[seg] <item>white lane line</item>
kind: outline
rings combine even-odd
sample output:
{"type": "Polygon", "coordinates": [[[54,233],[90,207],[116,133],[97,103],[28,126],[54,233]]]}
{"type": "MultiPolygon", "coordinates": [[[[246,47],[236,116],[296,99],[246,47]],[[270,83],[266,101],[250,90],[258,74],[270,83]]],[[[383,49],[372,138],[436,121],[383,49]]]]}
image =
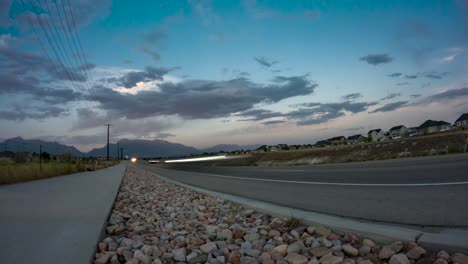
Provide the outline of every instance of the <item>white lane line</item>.
{"type": "Polygon", "coordinates": [[[272,182],[283,183],[310,184],[308,185],[323,185],[346,186],[361,186],[384,187],[413,187],[434,186],[457,185],[463,185],[468,184],[466,181],[462,182],[455,182],[433,183],[420,183],[398,184],[391,183],[389,184],[384,184],[362,183],[342,183],[320,182],[298,181],[278,180],[270,179],[250,178],[234,176],[230,176],[213,174],[202,173],[186,171],[173,170],[165,169],[161,169],[164,170],[181,172],[204,175],[211,177],[215,177],[232,179],[236,179],[252,181],[272,182]]]}

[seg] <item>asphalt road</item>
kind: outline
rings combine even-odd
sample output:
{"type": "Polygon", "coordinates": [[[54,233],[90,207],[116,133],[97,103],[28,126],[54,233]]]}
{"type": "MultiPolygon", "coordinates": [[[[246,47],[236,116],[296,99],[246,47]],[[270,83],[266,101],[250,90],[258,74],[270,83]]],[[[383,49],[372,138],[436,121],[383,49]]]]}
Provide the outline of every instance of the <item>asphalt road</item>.
{"type": "Polygon", "coordinates": [[[113,167],[93,172],[86,172],[23,183],[0,186],[0,252],[1,258],[0,263],[66,263],[79,264],[92,262],[98,241],[111,209],[125,170],[125,163],[113,167]]]}
{"type": "Polygon", "coordinates": [[[197,165],[177,164],[152,165],[140,162],[141,167],[177,181],[211,190],[240,196],[290,207],[334,215],[391,223],[423,226],[468,227],[468,155],[459,155],[366,162],[307,166],[281,167],[210,167],[197,165]]]}

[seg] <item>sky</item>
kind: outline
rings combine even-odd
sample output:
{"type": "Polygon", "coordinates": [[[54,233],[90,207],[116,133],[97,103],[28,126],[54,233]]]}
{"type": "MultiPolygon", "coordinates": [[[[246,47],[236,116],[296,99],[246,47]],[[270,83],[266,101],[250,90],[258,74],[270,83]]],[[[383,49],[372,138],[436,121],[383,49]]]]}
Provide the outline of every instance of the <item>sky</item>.
{"type": "Polygon", "coordinates": [[[162,139],[201,148],[222,144],[302,144],[341,135],[348,136],[379,128],[387,130],[396,125],[417,126],[429,119],[453,122],[463,113],[468,112],[468,0],[438,1],[424,0],[416,1],[257,1],[253,0],[237,1],[153,0],[149,1],[73,0],[0,0],[0,139],[16,137],[45,139],[75,146],[83,152],[106,144],[106,124],[111,124],[111,143],[123,138],[136,139],[162,139]]]}

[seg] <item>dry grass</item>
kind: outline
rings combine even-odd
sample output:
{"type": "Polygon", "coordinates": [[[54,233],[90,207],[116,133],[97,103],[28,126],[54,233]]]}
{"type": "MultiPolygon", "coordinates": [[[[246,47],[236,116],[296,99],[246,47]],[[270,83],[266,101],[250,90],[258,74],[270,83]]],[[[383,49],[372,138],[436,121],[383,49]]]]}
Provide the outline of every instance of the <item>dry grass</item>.
{"type": "Polygon", "coordinates": [[[58,176],[80,172],[84,171],[101,169],[113,165],[113,163],[96,165],[92,162],[88,163],[84,163],[79,161],[70,164],[62,162],[52,162],[42,163],[42,167],[38,162],[26,163],[22,163],[4,162],[0,163],[0,184],[8,184],[28,181],[41,179],[58,176]]]}

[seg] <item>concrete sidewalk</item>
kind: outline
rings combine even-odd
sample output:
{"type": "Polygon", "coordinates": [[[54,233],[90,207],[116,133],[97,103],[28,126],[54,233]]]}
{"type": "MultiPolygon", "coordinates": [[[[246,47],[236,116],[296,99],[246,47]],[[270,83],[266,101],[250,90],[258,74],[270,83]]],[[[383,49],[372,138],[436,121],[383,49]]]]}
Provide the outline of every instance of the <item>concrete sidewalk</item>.
{"type": "Polygon", "coordinates": [[[87,172],[18,184],[0,186],[0,247],[1,263],[13,264],[20,263],[90,263],[95,252],[96,245],[106,222],[119,188],[126,167],[123,163],[113,167],[93,172],[87,172]]]}

